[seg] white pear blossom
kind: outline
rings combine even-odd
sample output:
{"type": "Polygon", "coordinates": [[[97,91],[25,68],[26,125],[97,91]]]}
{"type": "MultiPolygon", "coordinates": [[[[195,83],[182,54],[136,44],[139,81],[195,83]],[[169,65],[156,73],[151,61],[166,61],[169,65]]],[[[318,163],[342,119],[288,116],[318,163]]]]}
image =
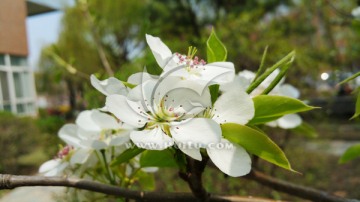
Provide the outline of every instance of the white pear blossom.
{"type": "Polygon", "coordinates": [[[168,77],[160,81],[149,80],[135,88],[129,94],[129,98],[122,95],[111,95],[107,97],[106,105],[110,112],[122,121],[139,129],[131,132],[130,137],[137,146],[148,149],[162,150],[175,144],[183,145],[192,144],[199,145],[203,147],[210,143],[220,141],[221,130],[218,124],[213,120],[206,118],[198,118],[195,116],[211,105],[210,93],[207,88],[204,89],[195,82],[182,80],[176,77],[168,77]]]}
{"type": "Polygon", "coordinates": [[[60,138],[67,144],[58,154],[54,159],[44,163],[40,168],[38,172],[43,173],[47,176],[53,176],[62,174],[67,167],[72,167],[77,164],[82,164],[82,168],[90,167],[96,163],[94,151],[97,150],[105,149],[112,146],[120,146],[130,141],[129,134],[130,128],[119,122],[113,117],[97,110],[88,110],[80,113],[76,120],[76,124],[65,124],[60,130],[58,134],[60,138]]]}
{"type": "MultiPolygon", "coordinates": [[[[246,90],[247,88],[255,78],[256,74],[247,70],[245,70],[238,73],[238,74],[232,82],[228,84],[221,86],[221,90],[224,92],[230,91],[236,89],[246,90]]],[[[288,114],[274,121],[265,124],[272,127],[279,127],[285,129],[289,129],[294,128],[298,126],[303,122],[300,116],[296,114],[288,114]]],[[[280,81],[268,95],[275,95],[286,96],[294,98],[299,98],[300,92],[293,86],[289,84],[284,84],[284,78],[280,80],[280,81]]],[[[279,73],[279,69],[277,69],[269,75],[260,85],[251,92],[250,96],[254,97],[261,94],[271,83],[276,77],[279,73]]]]}
{"type": "MultiPolygon", "coordinates": [[[[233,90],[225,93],[218,98],[213,107],[210,111],[206,112],[205,116],[209,116],[219,124],[230,123],[236,123],[241,125],[245,125],[248,121],[252,119],[255,113],[254,104],[250,96],[244,91],[240,89],[241,90],[233,90]]],[[[222,148],[210,147],[206,149],[208,154],[210,158],[217,167],[223,172],[231,176],[236,177],[245,175],[249,173],[251,169],[251,159],[249,155],[244,148],[237,144],[234,144],[223,138],[221,140],[222,148]]]]}
{"type": "Polygon", "coordinates": [[[101,81],[97,79],[95,75],[91,75],[90,78],[91,83],[93,87],[106,96],[114,94],[126,95],[128,92],[128,90],[124,84],[119,80],[113,77],[111,77],[107,79],[101,81]]]}
{"type": "Polygon", "coordinates": [[[188,80],[193,80],[198,82],[203,85],[220,84],[228,83],[232,81],[235,75],[234,64],[230,62],[215,62],[207,64],[204,60],[200,59],[195,55],[197,50],[193,47],[190,47],[187,55],[182,54],[178,53],[172,53],[170,49],[162,42],[160,38],[146,34],[146,40],[158,64],[163,70],[163,71],[160,77],[175,76],[188,80]]]}

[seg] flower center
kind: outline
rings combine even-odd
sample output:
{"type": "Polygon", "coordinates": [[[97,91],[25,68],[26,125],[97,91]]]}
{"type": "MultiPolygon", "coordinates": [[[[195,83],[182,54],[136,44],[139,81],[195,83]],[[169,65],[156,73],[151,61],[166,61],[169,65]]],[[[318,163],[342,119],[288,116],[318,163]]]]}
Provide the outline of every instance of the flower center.
{"type": "Polygon", "coordinates": [[[67,145],[61,149],[57,154],[56,157],[60,159],[62,159],[66,158],[69,153],[74,149],[74,147],[69,145],[67,145]]]}
{"type": "Polygon", "coordinates": [[[179,62],[176,64],[181,65],[185,65],[185,68],[189,73],[198,75],[199,73],[199,69],[205,65],[206,65],[206,62],[202,59],[200,59],[196,56],[195,55],[197,51],[198,50],[194,47],[190,46],[188,50],[188,55],[183,55],[179,53],[175,53],[175,54],[178,58],[179,62]]]}

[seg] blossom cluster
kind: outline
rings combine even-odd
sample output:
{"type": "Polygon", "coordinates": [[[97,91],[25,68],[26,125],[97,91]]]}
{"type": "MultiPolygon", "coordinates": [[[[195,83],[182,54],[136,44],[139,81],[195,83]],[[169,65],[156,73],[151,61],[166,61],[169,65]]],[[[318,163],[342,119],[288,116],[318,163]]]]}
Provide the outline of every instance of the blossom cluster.
{"type": "MultiPolygon", "coordinates": [[[[253,98],[260,94],[262,90],[269,86],[279,72],[275,71],[254,90],[250,94],[246,92],[247,87],[254,81],[255,74],[246,70],[236,75],[233,63],[224,61],[208,62],[196,56],[196,48],[190,46],[188,54],[174,53],[157,37],[146,35],[146,41],[163,73],[159,75],[151,75],[145,71],[131,75],[125,83],[113,77],[103,80],[97,79],[93,74],[90,79],[92,86],[107,97],[103,108],[84,111],[80,113],[74,124],[68,124],[62,127],[58,135],[67,145],[63,147],[55,158],[43,164],[40,168],[40,172],[48,176],[65,174],[80,166],[79,172],[84,173],[86,169],[95,165],[102,161],[108,164],[113,156],[118,156],[128,149],[129,144],[147,150],[164,150],[173,148],[196,160],[201,161],[204,155],[208,156],[211,160],[221,171],[230,176],[236,177],[248,174],[251,169],[251,159],[246,149],[223,136],[222,124],[232,123],[245,126],[254,118],[255,110],[253,98]],[[211,92],[211,87],[217,86],[221,91],[211,92]],[[104,158],[99,158],[100,154],[104,158]]],[[[278,126],[286,129],[296,127],[301,124],[301,118],[295,114],[289,114],[267,123],[271,126],[278,126]]],[[[284,84],[282,80],[269,94],[288,96],[298,98],[300,93],[289,84],[284,84]]],[[[131,167],[139,167],[138,162],[133,160],[131,167]]],[[[108,179],[113,179],[112,175],[110,171],[108,179]]]]}

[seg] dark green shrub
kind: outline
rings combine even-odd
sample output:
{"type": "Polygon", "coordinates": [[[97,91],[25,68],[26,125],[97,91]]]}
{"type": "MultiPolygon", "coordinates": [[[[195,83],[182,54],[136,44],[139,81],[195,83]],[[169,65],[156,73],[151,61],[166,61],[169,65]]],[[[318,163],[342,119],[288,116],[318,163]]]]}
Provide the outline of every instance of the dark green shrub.
{"type": "Polygon", "coordinates": [[[3,173],[18,174],[27,173],[31,172],[36,171],[41,162],[45,161],[49,155],[43,152],[43,147],[45,140],[44,136],[37,127],[35,119],[30,117],[19,117],[9,113],[4,112],[0,112],[0,146],[1,150],[0,155],[0,172],[3,173]]]}

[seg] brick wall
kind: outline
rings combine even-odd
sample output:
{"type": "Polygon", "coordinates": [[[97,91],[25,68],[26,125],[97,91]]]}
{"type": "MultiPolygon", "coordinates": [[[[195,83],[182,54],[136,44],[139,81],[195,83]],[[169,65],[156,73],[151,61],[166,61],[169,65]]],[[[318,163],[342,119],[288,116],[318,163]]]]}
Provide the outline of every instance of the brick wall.
{"type": "Polygon", "coordinates": [[[27,15],[26,6],[25,0],[0,0],[0,54],[7,54],[24,56],[28,56],[27,40],[26,33],[26,19],[27,15]]]}

